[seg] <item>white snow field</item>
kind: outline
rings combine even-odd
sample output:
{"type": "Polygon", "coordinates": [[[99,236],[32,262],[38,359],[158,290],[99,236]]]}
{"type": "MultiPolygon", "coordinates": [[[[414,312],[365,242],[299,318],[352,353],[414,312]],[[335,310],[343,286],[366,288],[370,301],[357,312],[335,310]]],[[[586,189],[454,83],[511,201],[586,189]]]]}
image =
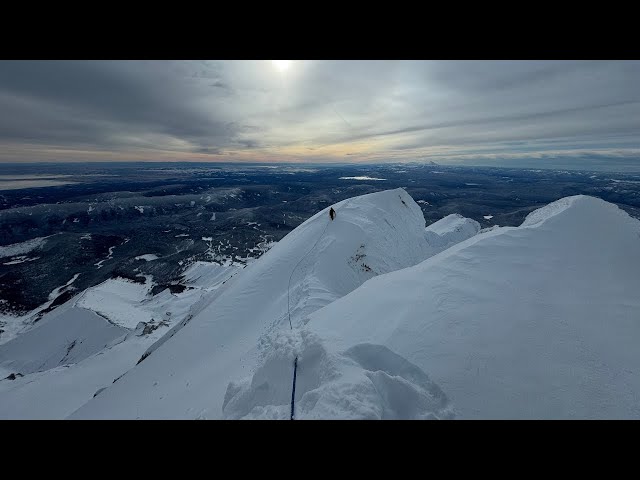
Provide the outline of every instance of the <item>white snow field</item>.
{"type": "Polygon", "coordinates": [[[159,258],[157,255],[153,254],[146,254],[142,255],[135,257],[135,260],[140,260],[151,261],[155,260],[159,258]]]}
{"type": "Polygon", "coordinates": [[[359,289],[310,316],[309,333],[323,339],[328,352],[340,352],[361,345],[382,345],[426,371],[452,401],[457,419],[549,419],[640,418],[640,304],[640,223],[614,205],[586,195],[564,198],[531,213],[519,228],[499,228],[476,236],[416,266],[370,280],[359,289]]]}
{"type": "Polygon", "coordinates": [[[469,238],[480,232],[481,228],[480,224],[476,221],[462,216],[458,214],[451,214],[431,224],[425,229],[425,233],[428,243],[440,251],[469,238]]]}
{"type": "MultiPolygon", "coordinates": [[[[258,260],[247,266],[215,300],[194,313],[193,319],[118,382],[75,413],[72,418],[234,418],[238,413],[222,411],[237,385],[233,382],[251,374],[273,350],[270,346],[293,338],[310,314],[352,291],[373,277],[416,264],[440,250],[428,243],[425,234],[425,222],[420,208],[402,188],[347,199],[334,205],[337,215],[332,222],[326,208],[291,232],[258,260]],[[292,334],[287,314],[289,277],[291,281],[290,295],[292,334]]],[[[293,363],[287,359],[280,369],[269,369],[266,381],[267,397],[281,403],[275,406],[277,418],[285,418],[290,396],[293,363]]],[[[273,416],[271,409],[264,416],[273,416]]]]}
{"type": "Polygon", "coordinates": [[[98,391],[107,387],[133,367],[146,351],[189,316],[191,308],[207,295],[221,287],[225,281],[239,271],[238,267],[224,267],[211,263],[197,262],[185,271],[187,289],[183,293],[173,294],[166,290],[152,297],[148,293],[152,286],[150,276],[144,285],[121,279],[112,279],[86,290],[46,315],[32,328],[0,346],[0,419],[64,419],[93,397],[98,391]],[[207,285],[199,286],[203,278],[207,285]],[[14,380],[4,378],[14,374],[14,380]]]}
{"type": "Polygon", "coordinates": [[[125,334],[129,331],[109,323],[92,311],[76,307],[68,302],[63,306],[56,309],[47,317],[43,318],[36,327],[8,342],[0,348],[0,363],[5,368],[25,375],[34,372],[46,370],[70,363],[76,363],[103,349],[113,340],[125,334]]]}
{"type": "Polygon", "coordinates": [[[8,375],[23,367],[25,377],[0,380],[0,418],[145,419],[286,419],[290,416],[294,358],[298,358],[295,404],[295,419],[640,418],[640,376],[640,223],[612,204],[587,196],[567,197],[531,213],[520,227],[494,227],[482,230],[476,221],[453,214],[427,227],[420,208],[402,188],[347,199],[334,205],[338,216],[331,222],[326,208],[295,229],[261,257],[244,268],[195,263],[183,275],[193,288],[175,296],[166,291],[152,298],[141,284],[136,295],[126,295],[117,279],[93,288],[43,317],[43,324],[0,347],[0,373],[8,375]],[[75,332],[73,338],[89,338],[77,318],[81,304],[109,320],[91,317],[85,328],[96,329],[84,350],[71,351],[56,331],[75,332]],[[50,345],[36,348],[46,338],[46,326],[64,321],[71,326],[57,328],[50,345]],[[133,330],[134,319],[156,319],[133,330]],[[102,319],[99,329],[90,326],[102,319]],[[143,334],[150,324],[156,329],[143,334]]]}

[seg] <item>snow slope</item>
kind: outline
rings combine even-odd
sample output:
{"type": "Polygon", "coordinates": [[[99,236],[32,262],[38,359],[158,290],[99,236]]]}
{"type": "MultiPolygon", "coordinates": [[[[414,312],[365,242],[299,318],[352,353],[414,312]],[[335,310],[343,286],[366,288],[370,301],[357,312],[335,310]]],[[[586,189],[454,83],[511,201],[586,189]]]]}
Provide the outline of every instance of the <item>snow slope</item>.
{"type": "Polygon", "coordinates": [[[0,380],[0,419],[64,419],[89,400],[101,389],[109,387],[116,380],[134,366],[149,344],[162,335],[159,330],[148,336],[131,335],[118,344],[118,339],[106,348],[76,364],[69,364],[19,377],[14,380],[0,380]]]}
{"type": "MultiPolygon", "coordinates": [[[[401,188],[353,198],[336,204],[337,218],[331,222],[326,209],[302,224],[259,259],[229,278],[220,271],[195,263],[184,275],[198,291],[198,300],[178,309],[171,330],[157,328],[149,336],[131,333],[69,367],[60,366],[12,380],[0,380],[0,418],[230,418],[289,418],[293,360],[297,357],[296,418],[389,419],[492,418],[638,418],[640,414],[640,351],[637,347],[640,329],[640,223],[615,206],[590,196],[567,197],[531,213],[520,227],[496,227],[481,231],[479,223],[452,214],[426,228],[420,208],[401,188]],[[143,351],[146,359],[131,368],[143,351]]],[[[174,297],[157,298],[158,313],[170,308],[174,297]]]]}
{"type": "MultiPolygon", "coordinates": [[[[306,334],[322,339],[323,348],[332,355],[372,345],[389,349],[428,374],[451,400],[457,418],[530,418],[638,418],[640,414],[640,350],[637,346],[640,328],[640,223],[612,204],[585,195],[562,199],[531,213],[520,227],[498,228],[480,234],[410,268],[374,278],[355,291],[311,315],[306,334]]],[[[331,386],[328,382],[308,391],[298,400],[301,405],[319,396],[331,386]]],[[[307,373],[302,368],[298,373],[302,381],[307,373]]]]}
{"type": "Polygon", "coordinates": [[[462,216],[458,214],[452,214],[433,223],[425,228],[425,235],[428,243],[435,249],[441,251],[473,236],[480,232],[481,228],[480,224],[476,221],[462,216]]]}
{"type": "MultiPolygon", "coordinates": [[[[333,222],[329,219],[328,208],[318,213],[290,233],[257,261],[249,265],[229,282],[228,287],[211,302],[193,310],[193,318],[116,384],[78,410],[71,418],[220,418],[224,417],[223,406],[231,394],[226,389],[232,381],[252,374],[273,345],[289,333],[288,303],[291,307],[291,324],[296,329],[303,325],[310,314],[344,296],[375,276],[414,265],[438,251],[428,243],[425,236],[425,222],[420,208],[402,188],[352,198],[336,204],[337,217],[333,222]]],[[[273,373],[278,396],[290,395],[292,363],[273,373]]]]}
{"type": "Polygon", "coordinates": [[[94,312],[76,307],[69,303],[53,311],[51,317],[41,322],[36,327],[0,346],[0,364],[3,368],[25,374],[46,370],[67,364],[76,363],[105,348],[110,342],[126,334],[128,330],[106,322],[94,312]]]}
{"type": "Polygon", "coordinates": [[[0,346],[0,418],[13,419],[60,419],[68,416],[135,366],[142,356],[166,334],[185,320],[193,306],[203,299],[204,294],[219,290],[226,280],[238,272],[238,268],[200,262],[185,271],[187,289],[183,293],[173,294],[166,290],[152,297],[147,294],[152,285],[148,277],[146,286],[121,279],[112,279],[88,290],[43,316],[33,329],[0,346]],[[121,322],[132,328],[126,328],[115,323],[117,319],[126,319],[121,322]],[[11,374],[19,374],[13,380],[5,378],[11,374]],[[198,284],[204,279],[208,280],[206,287],[198,284]]]}

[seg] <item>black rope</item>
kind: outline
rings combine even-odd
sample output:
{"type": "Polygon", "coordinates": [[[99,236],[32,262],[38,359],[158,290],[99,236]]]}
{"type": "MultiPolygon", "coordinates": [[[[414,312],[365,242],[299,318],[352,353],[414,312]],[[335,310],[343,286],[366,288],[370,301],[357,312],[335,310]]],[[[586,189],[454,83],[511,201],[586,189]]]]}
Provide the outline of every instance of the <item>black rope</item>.
{"type": "MultiPolygon", "coordinates": [[[[290,308],[290,286],[292,277],[295,271],[302,261],[313,251],[320,240],[324,235],[329,224],[329,223],[334,220],[330,219],[326,224],[321,234],[316,241],[309,251],[300,259],[294,267],[291,273],[288,281],[287,296],[288,318],[291,331],[292,329],[291,315],[290,308]]],[[[294,369],[292,391],[290,420],[294,420],[295,416],[295,393],[297,372],[298,356],[296,355],[294,362],[294,369]]]]}
{"type": "Polygon", "coordinates": [[[297,369],[298,357],[296,356],[294,363],[293,385],[292,387],[291,408],[290,420],[294,420],[295,402],[295,393],[296,383],[297,369]]]}

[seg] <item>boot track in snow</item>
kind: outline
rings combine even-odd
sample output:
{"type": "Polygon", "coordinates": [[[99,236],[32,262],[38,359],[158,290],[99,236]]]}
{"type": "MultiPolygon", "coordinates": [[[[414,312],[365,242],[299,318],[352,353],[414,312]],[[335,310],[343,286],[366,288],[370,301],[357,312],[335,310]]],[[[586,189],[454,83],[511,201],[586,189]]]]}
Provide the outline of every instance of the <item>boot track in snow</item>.
{"type": "MultiPolygon", "coordinates": [[[[324,235],[327,229],[329,224],[333,219],[332,217],[326,224],[322,232],[312,247],[297,263],[292,270],[288,281],[287,294],[287,307],[288,319],[291,331],[293,330],[291,321],[290,302],[290,290],[291,280],[295,271],[300,264],[315,248],[324,235]]],[[[296,355],[294,362],[294,368],[292,386],[291,409],[290,419],[295,420],[295,394],[297,371],[298,355],[296,355]]]]}

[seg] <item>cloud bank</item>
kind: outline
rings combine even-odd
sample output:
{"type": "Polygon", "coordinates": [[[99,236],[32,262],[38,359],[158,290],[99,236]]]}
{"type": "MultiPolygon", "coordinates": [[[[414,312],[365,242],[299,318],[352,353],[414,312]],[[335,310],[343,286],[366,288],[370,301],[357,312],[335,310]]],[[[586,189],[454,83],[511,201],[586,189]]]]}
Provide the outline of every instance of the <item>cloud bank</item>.
{"type": "Polygon", "coordinates": [[[514,163],[522,159],[574,158],[587,168],[594,161],[637,168],[640,160],[640,61],[294,61],[286,71],[280,71],[269,61],[0,61],[0,162],[147,160],[151,161],[370,162],[435,160],[444,163],[514,163]]]}

